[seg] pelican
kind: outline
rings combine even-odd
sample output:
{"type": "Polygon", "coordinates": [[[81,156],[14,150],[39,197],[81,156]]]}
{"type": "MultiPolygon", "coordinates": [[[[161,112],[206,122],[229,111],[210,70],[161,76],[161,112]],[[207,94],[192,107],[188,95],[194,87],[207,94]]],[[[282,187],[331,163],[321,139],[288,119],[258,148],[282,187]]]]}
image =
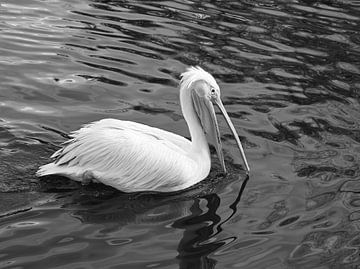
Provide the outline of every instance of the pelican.
{"type": "Polygon", "coordinates": [[[183,115],[189,129],[191,140],[170,132],[135,122],[112,119],[104,119],[85,125],[80,129],[71,133],[69,140],[63,143],[63,147],[54,153],[51,157],[54,161],[39,168],[36,176],[61,175],[83,183],[94,182],[106,184],[124,192],[151,191],[170,192],[185,189],[199,182],[208,176],[211,166],[211,161],[208,141],[215,146],[222,169],[226,172],[219,130],[214,108],[214,104],[218,106],[234,136],[247,172],[250,170],[243,148],[236,131],[220,99],[220,88],[212,75],[197,66],[188,68],[181,76],[180,87],[180,103],[183,115]]]}

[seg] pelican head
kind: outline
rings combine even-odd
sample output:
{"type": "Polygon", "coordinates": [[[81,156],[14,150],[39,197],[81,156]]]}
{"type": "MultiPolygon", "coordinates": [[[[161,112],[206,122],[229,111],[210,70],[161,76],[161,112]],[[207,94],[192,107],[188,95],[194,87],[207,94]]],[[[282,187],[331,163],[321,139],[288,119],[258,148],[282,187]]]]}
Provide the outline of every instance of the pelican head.
{"type": "MultiPolygon", "coordinates": [[[[224,117],[235,139],[247,171],[248,173],[250,171],[249,167],[241,142],[234,126],[224,107],[220,98],[220,89],[213,76],[199,67],[190,67],[181,75],[180,90],[180,95],[190,95],[193,111],[200,123],[201,127],[204,132],[209,143],[215,146],[223,171],[226,173],[226,169],[223,154],[220,134],[214,108],[214,104],[217,106],[224,117]]],[[[183,114],[186,115],[183,107],[183,114]]]]}

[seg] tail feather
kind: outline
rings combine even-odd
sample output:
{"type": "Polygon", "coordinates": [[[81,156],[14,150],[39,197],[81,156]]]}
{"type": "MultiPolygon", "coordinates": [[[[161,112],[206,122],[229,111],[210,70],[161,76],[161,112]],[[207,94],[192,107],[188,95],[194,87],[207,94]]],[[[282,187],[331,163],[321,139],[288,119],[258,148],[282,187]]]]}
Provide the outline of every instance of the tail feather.
{"type": "Polygon", "coordinates": [[[54,163],[50,163],[40,167],[36,173],[36,176],[41,177],[51,175],[59,175],[64,176],[76,181],[83,181],[83,175],[85,171],[84,170],[77,167],[61,167],[54,163]]]}
{"type": "Polygon", "coordinates": [[[36,171],[36,176],[40,177],[53,174],[58,174],[57,170],[56,172],[57,165],[53,164],[55,163],[50,163],[45,165],[44,165],[40,167],[39,168],[37,172],[36,171]]]}

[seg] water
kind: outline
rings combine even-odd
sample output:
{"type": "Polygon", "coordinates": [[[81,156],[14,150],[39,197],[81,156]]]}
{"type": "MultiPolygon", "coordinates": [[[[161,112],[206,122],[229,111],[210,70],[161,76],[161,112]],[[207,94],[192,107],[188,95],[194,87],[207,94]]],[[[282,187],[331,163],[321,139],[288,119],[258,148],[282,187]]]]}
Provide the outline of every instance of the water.
{"type": "Polygon", "coordinates": [[[164,1],[48,0],[2,0],[0,7],[0,268],[358,268],[360,264],[360,185],[359,180],[360,130],[359,126],[360,60],[360,2],[340,0],[306,1],[164,1]],[[188,65],[200,65],[214,75],[220,84],[223,101],[243,141],[252,172],[247,182],[240,167],[241,159],[224,121],[219,117],[229,176],[222,176],[215,154],[213,169],[208,179],[191,190],[174,195],[124,194],[103,186],[83,186],[58,178],[40,181],[33,175],[38,166],[49,161],[49,156],[66,138],[66,134],[85,123],[107,117],[138,121],[189,137],[179,106],[177,86],[179,75],[188,65]]]}

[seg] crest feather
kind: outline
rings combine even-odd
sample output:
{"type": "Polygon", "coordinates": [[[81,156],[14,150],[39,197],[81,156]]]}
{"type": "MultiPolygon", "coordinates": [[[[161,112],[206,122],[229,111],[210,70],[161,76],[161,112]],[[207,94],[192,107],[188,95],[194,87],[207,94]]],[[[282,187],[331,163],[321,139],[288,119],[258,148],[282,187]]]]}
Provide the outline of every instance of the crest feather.
{"type": "Polygon", "coordinates": [[[187,69],[187,70],[181,74],[180,89],[181,90],[191,87],[192,83],[196,81],[203,80],[210,84],[213,88],[219,89],[219,87],[216,81],[212,75],[201,68],[202,67],[196,66],[197,67],[192,66],[188,68],[187,69]]]}

